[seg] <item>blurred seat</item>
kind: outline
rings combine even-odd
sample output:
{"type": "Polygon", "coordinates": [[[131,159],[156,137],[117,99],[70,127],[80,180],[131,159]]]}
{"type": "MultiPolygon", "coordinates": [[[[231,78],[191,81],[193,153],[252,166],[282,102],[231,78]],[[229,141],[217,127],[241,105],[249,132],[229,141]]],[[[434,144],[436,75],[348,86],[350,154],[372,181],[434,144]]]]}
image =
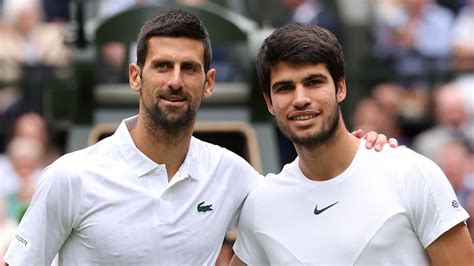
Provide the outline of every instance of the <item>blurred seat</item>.
{"type": "MultiPolygon", "coordinates": [[[[234,122],[198,122],[196,123],[193,135],[197,138],[210,143],[216,144],[234,152],[243,158],[253,166],[257,171],[262,172],[262,167],[258,143],[255,131],[253,127],[249,123],[236,121],[234,122]]],[[[118,125],[115,123],[101,123],[92,128],[89,134],[88,141],[88,145],[92,145],[105,138],[112,135],[116,130],[118,125]]]]}
{"type": "MultiPolygon", "coordinates": [[[[210,34],[211,42],[226,45],[226,49],[240,51],[231,55],[248,67],[251,63],[251,56],[247,52],[249,35],[257,29],[257,23],[234,12],[212,3],[207,3],[199,6],[161,5],[137,5],[108,18],[101,22],[96,29],[95,40],[100,58],[100,47],[108,43],[117,42],[126,45],[127,56],[120,73],[119,83],[98,83],[94,86],[92,94],[96,106],[137,106],[138,100],[138,95],[130,90],[128,83],[128,65],[130,61],[130,51],[136,41],[140,29],[147,19],[160,12],[172,8],[183,9],[197,16],[206,26],[210,34]]],[[[241,104],[246,102],[250,96],[250,85],[244,80],[218,83],[214,90],[213,96],[204,102],[204,104],[241,104]]]]}

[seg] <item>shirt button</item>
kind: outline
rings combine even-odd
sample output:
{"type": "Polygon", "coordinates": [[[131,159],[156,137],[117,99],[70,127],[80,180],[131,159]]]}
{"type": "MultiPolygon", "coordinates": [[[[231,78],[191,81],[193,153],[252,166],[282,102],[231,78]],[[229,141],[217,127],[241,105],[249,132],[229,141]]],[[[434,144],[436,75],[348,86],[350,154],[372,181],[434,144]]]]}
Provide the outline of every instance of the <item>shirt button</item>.
{"type": "Polygon", "coordinates": [[[168,198],[168,194],[167,193],[163,193],[162,195],[162,199],[165,200],[169,199],[168,198]]]}

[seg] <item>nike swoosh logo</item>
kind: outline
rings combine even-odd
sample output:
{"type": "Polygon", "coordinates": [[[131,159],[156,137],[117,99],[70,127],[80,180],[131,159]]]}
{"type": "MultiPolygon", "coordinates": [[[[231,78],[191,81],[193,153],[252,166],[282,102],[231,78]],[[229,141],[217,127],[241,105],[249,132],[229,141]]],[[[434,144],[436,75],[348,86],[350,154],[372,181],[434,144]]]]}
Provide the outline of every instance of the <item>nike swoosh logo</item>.
{"type": "Polygon", "coordinates": [[[317,204],[314,210],[314,214],[317,215],[318,215],[325,211],[331,207],[337,204],[339,202],[336,202],[326,207],[319,210],[318,211],[318,207],[317,204]]]}

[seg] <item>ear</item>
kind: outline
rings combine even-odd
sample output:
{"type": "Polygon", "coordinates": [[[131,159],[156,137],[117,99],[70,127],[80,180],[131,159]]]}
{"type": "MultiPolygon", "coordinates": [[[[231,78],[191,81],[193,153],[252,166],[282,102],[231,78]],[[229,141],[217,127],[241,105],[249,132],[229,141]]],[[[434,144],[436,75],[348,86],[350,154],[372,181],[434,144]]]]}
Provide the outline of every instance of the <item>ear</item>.
{"type": "Polygon", "coordinates": [[[346,97],[347,90],[346,87],[346,82],[344,78],[342,78],[338,83],[337,93],[336,95],[338,103],[342,103],[346,97]]]}
{"type": "Polygon", "coordinates": [[[267,106],[268,111],[273,115],[274,115],[273,108],[272,99],[271,101],[271,96],[266,94],[267,93],[263,93],[264,98],[267,106]]]}
{"type": "Polygon", "coordinates": [[[215,69],[210,69],[206,74],[206,81],[204,85],[203,96],[205,98],[207,98],[211,96],[214,88],[215,82],[215,69]]]}
{"type": "Polygon", "coordinates": [[[140,67],[136,64],[133,63],[129,65],[129,82],[132,89],[133,90],[136,92],[137,92],[140,90],[141,86],[140,67]]]}

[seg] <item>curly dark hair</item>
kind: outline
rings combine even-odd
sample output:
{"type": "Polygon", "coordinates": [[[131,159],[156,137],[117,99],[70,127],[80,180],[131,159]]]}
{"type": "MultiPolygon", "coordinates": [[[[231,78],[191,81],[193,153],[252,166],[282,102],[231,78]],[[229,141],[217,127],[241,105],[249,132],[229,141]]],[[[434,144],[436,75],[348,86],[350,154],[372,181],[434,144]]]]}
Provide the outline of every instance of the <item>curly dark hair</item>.
{"type": "Polygon", "coordinates": [[[266,38],[260,49],[257,59],[257,71],[261,90],[270,97],[271,68],[280,62],[286,62],[299,64],[304,63],[325,64],[329,71],[335,83],[336,89],[339,81],[344,78],[344,58],[341,45],[335,36],[327,30],[318,26],[299,23],[291,23],[275,30],[270,36],[266,38]]]}

